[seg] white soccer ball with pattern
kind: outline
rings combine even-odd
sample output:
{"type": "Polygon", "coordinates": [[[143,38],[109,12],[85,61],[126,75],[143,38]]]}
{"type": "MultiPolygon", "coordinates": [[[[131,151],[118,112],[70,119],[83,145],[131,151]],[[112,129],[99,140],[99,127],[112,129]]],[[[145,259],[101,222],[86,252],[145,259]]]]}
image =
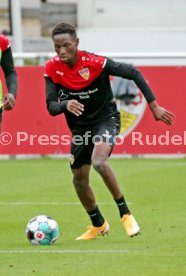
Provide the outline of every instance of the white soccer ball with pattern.
{"type": "Polygon", "coordinates": [[[39,215],[29,220],[29,221],[26,228],[26,235],[31,244],[36,245],[49,245],[55,242],[57,239],[59,235],[59,228],[57,222],[52,218],[48,216],[44,215],[39,215]]]}

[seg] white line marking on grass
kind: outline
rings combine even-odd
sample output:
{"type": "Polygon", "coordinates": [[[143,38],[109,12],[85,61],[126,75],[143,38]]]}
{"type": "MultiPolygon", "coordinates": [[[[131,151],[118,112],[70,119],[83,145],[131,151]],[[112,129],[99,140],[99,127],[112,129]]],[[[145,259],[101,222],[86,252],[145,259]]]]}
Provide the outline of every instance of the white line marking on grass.
{"type": "Polygon", "coordinates": [[[0,253],[127,253],[130,251],[128,250],[115,250],[110,249],[106,250],[45,250],[47,251],[43,250],[0,250],[0,253]]]}
{"type": "Polygon", "coordinates": [[[49,202],[51,201],[47,202],[26,202],[22,201],[24,202],[0,202],[0,205],[78,205],[81,203],[79,202],[49,202]]]}
{"type": "MultiPolygon", "coordinates": [[[[63,205],[72,205],[70,206],[76,205],[80,205],[80,202],[49,202],[51,201],[47,202],[26,202],[22,201],[24,202],[0,202],[0,205],[24,205],[22,206],[29,205],[60,205],[58,206],[63,205]]],[[[99,203],[97,204],[99,205],[115,205],[115,202],[101,202],[99,203]]],[[[128,205],[132,204],[131,202],[127,202],[128,205]]]]}

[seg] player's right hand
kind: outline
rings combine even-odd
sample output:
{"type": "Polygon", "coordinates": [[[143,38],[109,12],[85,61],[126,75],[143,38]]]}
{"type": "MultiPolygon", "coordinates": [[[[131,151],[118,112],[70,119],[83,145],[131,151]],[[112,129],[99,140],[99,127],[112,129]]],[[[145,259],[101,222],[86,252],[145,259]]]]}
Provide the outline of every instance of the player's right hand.
{"type": "Polygon", "coordinates": [[[67,106],[67,110],[77,116],[83,115],[82,114],[82,113],[84,110],[84,105],[80,103],[76,100],[68,100],[67,106]]]}

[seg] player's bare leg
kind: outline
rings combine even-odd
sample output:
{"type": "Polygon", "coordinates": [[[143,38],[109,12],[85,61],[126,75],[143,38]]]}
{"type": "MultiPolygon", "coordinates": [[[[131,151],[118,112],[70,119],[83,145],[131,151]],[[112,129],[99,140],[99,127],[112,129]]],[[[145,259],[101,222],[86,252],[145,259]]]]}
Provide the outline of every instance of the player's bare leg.
{"type": "Polygon", "coordinates": [[[92,189],[89,184],[89,177],[90,169],[90,165],[83,165],[81,168],[72,170],[73,176],[73,182],[77,195],[87,212],[91,211],[95,209],[97,205],[95,199],[92,189]]]}
{"type": "Polygon", "coordinates": [[[93,225],[89,227],[87,231],[77,238],[77,240],[90,240],[95,238],[98,236],[103,235],[109,231],[109,226],[108,224],[103,217],[96,203],[95,197],[91,188],[89,184],[89,179],[90,165],[83,165],[81,168],[72,170],[73,176],[73,183],[77,194],[81,202],[88,214],[91,220],[93,225]]]}
{"type": "Polygon", "coordinates": [[[109,165],[108,164],[108,158],[111,151],[111,147],[107,144],[103,142],[95,145],[94,148],[92,155],[92,164],[95,170],[100,174],[104,181],[106,185],[115,199],[120,199],[122,196],[123,195],[117,179],[113,171],[109,165]]]}
{"type": "Polygon", "coordinates": [[[92,156],[92,164],[94,168],[101,176],[104,182],[108,188],[112,195],[117,205],[119,210],[122,223],[128,235],[132,237],[133,236],[138,234],[140,229],[137,223],[134,218],[131,214],[129,210],[125,200],[119,184],[117,179],[114,173],[108,164],[108,158],[110,154],[111,150],[111,146],[103,142],[101,144],[100,142],[97,144],[95,144],[92,156]]]}

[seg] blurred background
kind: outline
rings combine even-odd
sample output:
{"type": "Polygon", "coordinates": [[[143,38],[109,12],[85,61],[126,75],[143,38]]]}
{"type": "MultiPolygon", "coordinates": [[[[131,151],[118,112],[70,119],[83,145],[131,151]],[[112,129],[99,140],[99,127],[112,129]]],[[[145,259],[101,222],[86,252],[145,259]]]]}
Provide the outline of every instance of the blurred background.
{"type": "Polygon", "coordinates": [[[11,35],[14,48],[14,38],[15,32],[21,32],[23,43],[23,52],[33,51],[40,52],[53,51],[53,47],[50,37],[52,28],[59,22],[67,22],[77,26],[80,39],[80,47],[91,51],[104,52],[164,52],[169,53],[184,52],[186,49],[186,0],[180,0],[111,0],[28,0],[0,0],[0,30],[11,35]],[[14,17],[14,13],[20,9],[21,19],[21,30],[16,29],[13,35],[14,17]]]}

